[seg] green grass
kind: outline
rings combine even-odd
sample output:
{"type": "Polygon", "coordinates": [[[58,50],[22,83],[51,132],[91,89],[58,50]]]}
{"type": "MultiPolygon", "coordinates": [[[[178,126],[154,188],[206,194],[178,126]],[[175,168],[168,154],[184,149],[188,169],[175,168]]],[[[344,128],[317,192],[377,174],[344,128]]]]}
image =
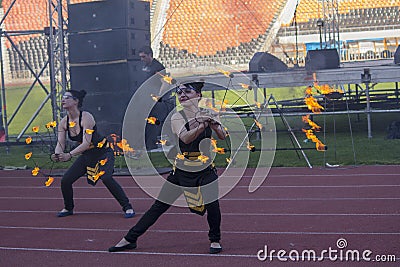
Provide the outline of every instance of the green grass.
{"type": "MultiPolygon", "coordinates": [[[[41,86],[35,86],[27,97],[25,101],[22,105],[19,110],[16,114],[15,113],[17,109],[24,97],[28,90],[27,86],[14,86],[10,87],[6,87],[6,98],[7,112],[8,122],[14,114],[15,116],[9,125],[9,135],[15,135],[19,134],[26,125],[32,116],[36,111],[44,100],[47,95],[41,86]]],[[[26,133],[31,135],[32,131],[32,126],[44,126],[48,122],[52,120],[51,104],[49,99],[40,112],[38,116],[34,119],[32,123],[28,128],[26,133]]],[[[41,127],[43,132],[45,127],[41,127]]]]}
{"type": "MultiPolygon", "coordinates": [[[[376,164],[400,164],[400,140],[389,140],[385,139],[387,126],[393,121],[399,120],[397,113],[378,114],[372,114],[372,139],[367,138],[367,122],[366,115],[362,114],[358,115],[354,114],[350,115],[354,146],[354,152],[350,133],[348,115],[326,116],[322,114],[313,116],[313,120],[321,126],[325,126],[325,132],[316,133],[317,137],[328,146],[327,152],[319,152],[314,149],[314,144],[310,142],[304,142],[306,138],[301,129],[304,125],[300,116],[286,117],[290,125],[295,131],[296,136],[302,147],[313,149],[304,151],[313,166],[321,166],[327,163],[345,165],[361,164],[365,165],[376,164]]],[[[51,168],[51,163],[49,158],[50,150],[44,150],[42,146],[33,146],[23,145],[21,146],[12,146],[7,149],[5,146],[0,146],[0,166],[22,166],[26,165],[30,168],[34,167],[35,163],[43,168],[51,168]],[[31,160],[25,161],[24,154],[31,151],[35,152],[31,160]]],[[[33,94],[29,96],[21,111],[10,126],[10,134],[18,134],[45,96],[43,90],[39,87],[35,87],[33,94]]],[[[303,157],[292,150],[284,151],[277,150],[275,154],[273,166],[307,166],[303,157]]],[[[11,115],[27,90],[23,87],[15,87],[7,89],[7,103],[9,116],[11,115]]],[[[304,88],[277,88],[267,90],[267,94],[273,93],[278,100],[302,97],[304,93],[304,88]]],[[[293,147],[285,127],[279,118],[275,118],[277,132],[277,148],[289,148],[293,147]]],[[[51,120],[51,110],[50,103],[47,103],[45,108],[39,115],[32,125],[40,125],[44,131],[44,124],[51,120]]],[[[151,153],[150,156],[155,166],[162,167],[170,165],[161,153],[151,153]]],[[[257,166],[259,152],[252,152],[249,167],[257,166]]],[[[120,156],[116,158],[115,168],[121,168],[127,167],[124,158],[120,156]]],[[[219,166],[226,166],[226,155],[217,155],[215,162],[219,166]]],[[[226,98],[232,103],[237,99],[237,95],[243,95],[243,90],[236,93],[229,92],[226,98]]],[[[56,168],[65,168],[70,166],[71,162],[54,164],[56,168]]],[[[225,92],[221,91],[215,93],[217,99],[223,99],[225,92]]],[[[253,93],[247,93],[247,100],[254,103],[253,93]]],[[[257,147],[260,143],[255,139],[251,139],[252,143],[257,147]]],[[[247,125],[251,125],[252,119],[244,119],[247,125]]],[[[375,88],[389,88],[389,85],[380,85],[375,88]]],[[[205,97],[210,97],[209,92],[205,92],[205,97]]],[[[30,126],[28,133],[32,131],[30,126]]],[[[258,95],[261,97],[261,90],[258,95]]],[[[218,144],[223,145],[223,141],[218,144]]],[[[242,102],[236,104],[243,104],[242,102]]]]}

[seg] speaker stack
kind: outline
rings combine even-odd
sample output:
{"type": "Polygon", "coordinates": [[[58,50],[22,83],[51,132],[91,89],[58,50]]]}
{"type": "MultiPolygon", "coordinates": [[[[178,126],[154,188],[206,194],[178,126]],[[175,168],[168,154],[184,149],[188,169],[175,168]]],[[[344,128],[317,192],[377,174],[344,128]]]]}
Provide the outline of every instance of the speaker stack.
{"type": "Polygon", "coordinates": [[[394,63],[399,65],[400,63],[400,45],[399,45],[396,50],[394,56],[394,63]]]}
{"type": "Polygon", "coordinates": [[[113,133],[120,134],[125,111],[131,97],[144,80],[141,73],[142,64],[138,54],[139,49],[143,46],[150,46],[150,3],[137,0],[108,0],[104,1],[85,2],[68,5],[68,37],[71,89],[78,90],[85,90],[87,94],[83,103],[84,109],[92,113],[101,132],[107,135],[113,133]]]}
{"type": "Polygon", "coordinates": [[[339,56],[337,49],[324,49],[320,50],[311,50],[307,52],[305,66],[306,70],[311,71],[326,69],[335,69],[340,67],[340,63],[339,56]]]}

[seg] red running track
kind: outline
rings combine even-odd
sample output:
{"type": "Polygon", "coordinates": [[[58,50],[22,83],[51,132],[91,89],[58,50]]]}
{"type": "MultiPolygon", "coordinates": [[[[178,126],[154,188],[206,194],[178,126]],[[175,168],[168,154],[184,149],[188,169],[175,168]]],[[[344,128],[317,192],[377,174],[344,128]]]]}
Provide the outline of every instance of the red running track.
{"type": "Polygon", "coordinates": [[[127,193],[138,215],[131,219],[125,219],[119,206],[101,182],[95,188],[87,185],[85,179],[81,179],[74,185],[75,203],[75,215],[65,218],[57,218],[54,214],[63,207],[59,177],[49,189],[43,186],[45,178],[32,177],[28,171],[0,171],[0,266],[400,266],[400,166],[361,166],[344,169],[273,168],[263,185],[255,193],[248,193],[250,169],[234,189],[220,200],[222,215],[222,243],[224,251],[217,255],[209,255],[206,218],[191,214],[187,208],[172,207],[149,231],[138,240],[138,249],[127,252],[110,254],[106,249],[117,243],[153,202],[137,185],[131,177],[116,177],[127,193]],[[267,245],[269,256],[262,262],[257,257],[258,251],[263,250],[267,245]],[[361,258],[359,262],[353,261],[357,254],[368,250],[364,256],[372,261],[367,262],[361,258]],[[305,253],[306,259],[301,261],[295,259],[296,253],[305,253]],[[312,261],[308,257],[313,250],[320,259],[312,261]],[[337,246],[338,239],[347,242],[347,246],[343,248],[337,246]],[[387,263],[375,261],[386,257],[387,263]]]}

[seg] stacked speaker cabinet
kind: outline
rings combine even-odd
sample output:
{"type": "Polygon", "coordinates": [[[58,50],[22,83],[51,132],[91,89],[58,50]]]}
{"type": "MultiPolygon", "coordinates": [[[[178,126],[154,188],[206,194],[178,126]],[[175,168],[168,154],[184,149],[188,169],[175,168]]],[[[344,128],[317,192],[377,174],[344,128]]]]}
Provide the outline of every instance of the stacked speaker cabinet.
{"type": "Polygon", "coordinates": [[[326,69],[335,69],[340,67],[340,62],[338,53],[337,49],[324,49],[320,50],[311,50],[307,52],[305,66],[306,70],[311,71],[326,69]]]}
{"type": "Polygon", "coordinates": [[[266,52],[256,52],[253,56],[249,63],[249,72],[280,72],[287,71],[288,68],[286,64],[284,63],[279,59],[273,55],[266,52]]]}
{"type": "Polygon", "coordinates": [[[396,64],[400,64],[400,45],[399,45],[396,50],[394,56],[394,63],[396,64]]]}
{"type": "Polygon", "coordinates": [[[141,71],[142,65],[138,53],[139,49],[143,46],[150,46],[150,3],[137,0],[108,0],[104,1],[85,2],[68,5],[68,37],[71,89],[88,91],[83,106],[88,111],[93,114],[100,129],[104,134],[121,133],[123,117],[128,104],[131,97],[144,80],[141,71]]]}

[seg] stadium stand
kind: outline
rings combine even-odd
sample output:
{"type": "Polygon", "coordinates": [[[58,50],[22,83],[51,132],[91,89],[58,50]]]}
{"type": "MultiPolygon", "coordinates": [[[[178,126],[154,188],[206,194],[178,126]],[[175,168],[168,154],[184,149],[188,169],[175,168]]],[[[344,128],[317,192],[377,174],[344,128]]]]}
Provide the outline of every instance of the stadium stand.
{"type": "MultiPolygon", "coordinates": [[[[400,18],[400,0],[380,0],[376,1],[356,0],[342,0],[337,2],[337,17],[336,21],[341,35],[345,33],[363,33],[370,31],[395,31],[400,29],[399,16],[400,18]]],[[[379,40],[373,41],[375,48],[365,51],[361,48],[363,39],[373,38],[377,36],[373,36],[366,37],[363,34],[357,34],[364,37],[358,39],[352,40],[343,47],[341,55],[341,61],[348,61],[387,58],[391,58],[398,44],[398,40],[400,36],[395,37],[393,42],[393,35],[387,38],[380,36],[379,40]]],[[[314,0],[301,0],[297,8],[296,17],[298,36],[316,35],[319,34],[319,28],[317,22],[320,18],[324,19],[322,1],[314,0]]],[[[290,23],[281,25],[277,37],[294,36],[296,31],[294,16],[290,23]]],[[[294,50],[293,44],[279,44],[272,48],[274,50],[283,50],[293,58],[294,50]]],[[[299,61],[304,61],[304,57],[307,49],[304,43],[298,44],[300,55],[299,61]]],[[[283,60],[285,56],[279,56],[283,60]]]]}
{"type": "MultiPolygon", "coordinates": [[[[235,1],[217,0],[212,1],[192,0],[145,0],[151,3],[152,35],[153,46],[159,59],[168,67],[184,67],[189,65],[193,62],[197,65],[211,65],[215,63],[231,65],[248,64],[255,52],[262,51],[269,51],[266,45],[271,38],[274,26],[281,27],[277,36],[293,36],[295,31],[293,23],[281,25],[279,19],[290,0],[239,0],[235,1]]],[[[378,31],[387,29],[398,30],[400,26],[399,20],[400,14],[400,0],[379,0],[375,1],[359,0],[339,0],[338,4],[340,31],[345,32],[367,31],[373,29],[378,31]]],[[[48,0],[35,0],[25,1],[17,0],[4,22],[4,31],[17,31],[42,30],[49,24],[48,7],[48,0]]],[[[17,48],[33,67],[37,73],[47,60],[47,38],[41,34],[12,35],[11,37],[17,48]]],[[[322,17],[322,0],[300,0],[298,6],[297,13],[298,35],[317,34],[319,29],[316,25],[318,18],[322,17]]],[[[13,78],[23,78],[31,75],[20,57],[9,41],[5,40],[5,44],[11,72],[13,78]]],[[[398,45],[398,37],[393,40],[384,40],[386,49],[378,51],[379,57],[390,57],[398,45]]],[[[9,8],[14,0],[2,0],[4,13],[9,8]]],[[[91,0],[71,0],[70,3],[88,2],[91,0]]],[[[348,55],[347,60],[356,60],[362,58],[348,55]]],[[[300,51],[305,52],[306,48],[305,44],[299,44],[300,51]]],[[[292,52],[294,48],[294,44],[287,44],[292,52]]]]}
{"type": "Polygon", "coordinates": [[[168,66],[179,66],[191,59],[206,63],[217,62],[225,64],[231,64],[232,60],[240,61],[237,63],[243,63],[248,62],[259,46],[264,41],[270,27],[279,12],[287,1],[283,0],[275,0],[266,2],[261,0],[245,1],[235,1],[229,4],[223,0],[208,1],[192,0],[183,1],[175,0],[170,0],[170,6],[168,10],[167,19],[164,30],[162,43],[160,49],[160,59],[168,66]]]}

